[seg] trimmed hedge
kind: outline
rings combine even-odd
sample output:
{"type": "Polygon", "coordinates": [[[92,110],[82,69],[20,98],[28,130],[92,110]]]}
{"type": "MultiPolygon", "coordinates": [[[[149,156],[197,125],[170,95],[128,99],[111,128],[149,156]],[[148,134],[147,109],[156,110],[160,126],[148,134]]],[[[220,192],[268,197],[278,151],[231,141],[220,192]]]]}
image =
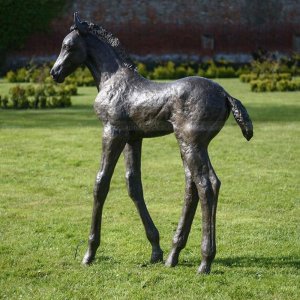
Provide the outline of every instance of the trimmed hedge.
{"type": "Polygon", "coordinates": [[[288,91],[295,91],[300,90],[300,80],[293,80],[293,75],[300,75],[300,56],[294,55],[293,57],[287,60],[283,60],[278,61],[270,59],[253,61],[251,65],[251,72],[247,74],[241,74],[239,77],[241,81],[250,84],[251,91],[258,92],[288,91]]]}
{"type": "MultiPolygon", "coordinates": [[[[239,68],[235,68],[226,62],[218,62],[210,61],[199,65],[194,63],[189,63],[177,65],[171,61],[148,68],[144,63],[137,63],[138,72],[143,76],[150,79],[158,80],[162,79],[164,80],[177,79],[189,76],[193,76],[197,75],[202,77],[211,78],[228,78],[239,77],[242,82],[249,83],[253,81],[262,80],[274,81],[291,80],[293,75],[300,75],[300,58],[294,55],[292,62],[288,62],[261,61],[254,61],[249,65],[245,65],[239,68]]],[[[30,66],[27,68],[22,68],[15,71],[9,71],[6,75],[6,79],[10,82],[50,83],[52,80],[49,75],[51,65],[47,64],[39,67],[35,66],[30,66]]],[[[93,86],[95,82],[87,67],[79,67],[76,71],[66,78],[65,83],[80,86],[93,86]]],[[[276,85],[267,84],[267,90],[277,90],[276,85]]],[[[293,87],[293,84],[288,85],[293,87]]],[[[291,87],[286,90],[291,90],[291,87]]],[[[265,86],[265,84],[260,85],[265,86]]]]}
{"type": "Polygon", "coordinates": [[[9,95],[4,96],[0,96],[0,107],[4,109],[12,108],[15,109],[27,109],[31,108],[35,109],[44,108],[61,108],[68,107],[72,105],[71,100],[71,95],[77,95],[77,87],[74,85],[65,85],[67,84],[60,85],[52,84],[46,83],[48,84],[30,85],[24,87],[17,85],[12,87],[9,91],[9,95]]]}
{"type": "MultiPolygon", "coordinates": [[[[49,64],[45,64],[41,66],[30,66],[27,68],[20,68],[15,71],[11,71],[13,70],[8,71],[5,77],[9,83],[23,83],[27,82],[36,83],[43,83],[45,82],[50,83],[54,81],[50,76],[50,72],[51,68],[50,68],[49,64]]],[[[94,80],[88,68],[80,67],[76,71],[66,78],[65,83],[68,84],[73,84],[79,86],[94,86],[94,80]]]]}
{"type": "MultiPolygon", "coordinates": [[[[230,66],[217,66],[213,61],[203,65],[181,64],[176,66],[174,62],[169,61],[167,63],[155,66],[152,70],[147,69],[146,65],[142,63],[137,63],[138,72],[144,77],[155,80],[168,79],[177,79],[189,76],[196,76],[196,75],[209,78],[227,78],[238,77],[238,75],[241,71],[241,69],[236,70],[230,66]]],[[[48,80],[50,69],[50,65],[44,65],[40,67],[32,66],[28,68],[21,68],[15,71],[9,71],[6,75],[7,82],[18,83],[25,82],[40,83],[48,80]]],[[[66,78],[66,83],[76,84],[78,86],[93,86],[95,82],[87,67],[80,67],[72,74],[66,78]]]]}
{"type": "Polygon", "coordinates": [[[23,83],[27,82],[36,83],[41,83],[45,81],[49,76],[50,79],[50,67],[47,65],[42,65],[44,66],[40,67],[33,66],[27,69],[28,68],[21,68],[14,71],[11,70],[7,72],[6,76],[5,76],[9,83],[23,83]]]}
{"type": "Polygon", "coordinates": [[[79,86],[94,86],[95,84],[95,82],[88,68],[86,67],[81,67],[77,69],[76,70],[76,71],[66,78],[65,81],[68,84],[73,84],[79,86]]]}
{"type": "Polygon", "coordinates": [[[214,62],[212,61],[198,65],[196,64],[181,64],[176,66],[174,62],[169,61],[169,62],[155,66],[152,70],[147,69],[146,65],[142,63],[138,63],[137,66],[139,73],[143,76],[147,78],[156,80],[165,79],[177,79],[189,76],[198,76],[210,78],[229,78],[238,77],[240,69],[236,70],[233,67],[223,63],[219,66],[214,62]]]}
{"type": "Polygon", "coordinates": [[[281,79],[277,80],[267,79],[257,79],[259,80],[254,80],[250,81],[250,83],[251,91],[256,92],[265,92],[282,91],[280,92],[289,91],[299,91],[300,89],[300,80],[293,80],[281,79]]]}
{"type": "Polygon", "coordinates": [[[241,74],[239,77],[242,82],[248,83],[254,80],[271,80],[275,81],[284,80],[291,80],[292,78],[292,74],[288,73],[273,73],[269,74],[265,73],[261,74],[253,73],[249,73],[251,74],[241,74]]]}

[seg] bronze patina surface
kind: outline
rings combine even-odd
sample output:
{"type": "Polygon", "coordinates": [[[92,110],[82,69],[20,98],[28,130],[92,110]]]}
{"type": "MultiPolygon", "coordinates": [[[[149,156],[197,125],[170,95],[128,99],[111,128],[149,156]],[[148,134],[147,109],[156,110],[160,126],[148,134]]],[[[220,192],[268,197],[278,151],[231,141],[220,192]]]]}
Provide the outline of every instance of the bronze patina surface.
{"type": "Polygon", "coordinates": [[[84,63],[91,71],[99,92],[95,100],[94,107],[97,115],[103,124],[102,151],[101,165],[97,175],[94,190],[94,202],[88,248],[83,260],[83,264],[90,264],[93,260],[100,242],[102,210],[109,188],[112,175],[120,154],[124,152],[126,168],[126,177],[128,192],[139,212],[148,239],[152,247],[151,262],[163,261],[163,254],[159,241],[159,233],[153,222],[145,204],[141,179],[141,151],[143,138],[160,136],[174,132],[179,145],[185,173],[185,201],[180,220],[174,237],[171,251],[165,263],[168,266],[175,266],[178,262],[179,254],[186,244],[199,199],[202,211],[202,259],[198,273],[209,273],[216,253],[215,224],[217,204],[220,182],[211,164],[207,149],[210,142],[223,127],[231,111],[245,138],[249,141],[253,135],[253,126],[246,110],[239,100],[232,97],[217,83],[201,77],[188,77],[168,83],[156,83],[142,77],[120,44],[119,40],[103,28],[94,24],[79,20],[76,12],[71,32],[63,39],[61,51],[51,71],[54,81],[61,82],[79,66],[84,63]]]}

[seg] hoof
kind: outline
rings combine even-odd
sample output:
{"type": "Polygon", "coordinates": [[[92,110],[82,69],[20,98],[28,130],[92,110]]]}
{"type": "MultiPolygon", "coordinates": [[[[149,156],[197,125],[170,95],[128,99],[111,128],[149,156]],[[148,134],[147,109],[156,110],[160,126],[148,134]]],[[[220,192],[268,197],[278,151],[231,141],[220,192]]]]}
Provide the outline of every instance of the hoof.
{"type": "Polygon", "coordinates": [[[209,264],[205,262],[201,262],[201,264],[200,265],[197,273],[200,274],[208,275],[210,273],[211,269],[211,268],[210,264],[209,264]]]}
{"type": "Polygon", "coordinates": [[[170,267],[175,267],[178,263],[178,255],[174,254],[176,253],[171,252],[168,257],[165,263],[165,266],[170,267]]]}
{"type": "Polygon", "coordinates": [[[163,260],[163,252],[161,249],[157,251],[153,251],[151,256],[150,263],[155,263],[162,262],[163,260]]]}
{"type": "Polygon", "coordinates": [[[87,252],[84,257],[82,261],[82,264],[86,266],[90,265],[93,261],[94,260],[94,256],[91,255],[87,252]]]}

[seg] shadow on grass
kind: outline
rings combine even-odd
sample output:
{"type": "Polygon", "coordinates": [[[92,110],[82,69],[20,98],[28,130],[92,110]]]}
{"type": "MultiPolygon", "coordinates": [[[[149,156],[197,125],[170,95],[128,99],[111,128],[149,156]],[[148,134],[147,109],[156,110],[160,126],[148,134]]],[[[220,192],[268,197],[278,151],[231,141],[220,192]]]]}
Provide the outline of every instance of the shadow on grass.
{"type": "MultiPolygon", "coordinates": [[[[237,256],[239,257],[221,258],[215,259],[212,266],[212,273],[221,275],[225,273],[224,271],[215,269],[214,266],[218,264],[230,268],[263,268],[267,269],[278,268],[293,268],[300,269],[300,261],[292,257],[287,256],[279,257],[269,257],[237,256]]],[[[92,265],[96,265],[105,264],[109,263],[114,265],[121,264],[122,262],[112,257],[108,256],[100,256],[96,258],[92,265]]],[[[200,264],[200,256],[199,259],[192,259],[188,261],[184,260],[180,260],[177,267],[192,268],[197,268],[200,264]]],[[[148,261],[146,262],[137,263],[137,266],[141,268],[152,268],[153,264],[148,261]]],[[[160,262],[155,265],[160,265],[165,268],[164,262],[160,262]]]]}
{"type": "MultiPolygon", "coordinates": [[[[293,267],[299,269],[300,267],[300,260],[298,260],[294,257],[288,256],[276,257],[242,256],[235,256],[237,257],[217,258],[214,260],[213,264],[219,264],[228,267],[236,267],[240,268],[249,267],[263,267],[267,268],[280,267],[280,268],[293,267]]],[[[193,258],[189,260],[183,260],[179,261],[179,265],[190,267],[200,265],[201,257],[197,258],[193,258]]]]}
{"type": "Polygon", "coordinates": [[[293,257],[289,256],[275,257],[243,256],[237,256],[239,257],[217,258],[214,262],[228,267],[268,267],[266,268],[275,267],[289,267],[300,268],[300,261],[293,257]]]}

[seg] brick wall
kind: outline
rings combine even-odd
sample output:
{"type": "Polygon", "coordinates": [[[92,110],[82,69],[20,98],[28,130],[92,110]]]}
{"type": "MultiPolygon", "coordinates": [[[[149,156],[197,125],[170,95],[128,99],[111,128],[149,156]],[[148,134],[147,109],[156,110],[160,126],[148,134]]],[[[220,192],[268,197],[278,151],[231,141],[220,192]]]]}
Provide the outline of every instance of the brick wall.
{"type": "Polygon", "coordinates": [[[23,55],[49,55],[58,53],[62,39],[67,34],[72,21],[72,12],[79,11],[81,18],[101,25],[112,32],[118,37],[129,52],[140,55],[155,54],[159,55],[166,54],[179,54],[212,55],[220,53],[250,53],[260,48],[273,51],[292,52],[299,43],[295,42],[300,35],[300,1],[294,0],[226,0],[220,1],[212,0],[85,0],[71,0],[63,15],[52,22],[51,29],[48,35],[36,34],[30,37],[23,50],[16,53],[23,55]]]}

